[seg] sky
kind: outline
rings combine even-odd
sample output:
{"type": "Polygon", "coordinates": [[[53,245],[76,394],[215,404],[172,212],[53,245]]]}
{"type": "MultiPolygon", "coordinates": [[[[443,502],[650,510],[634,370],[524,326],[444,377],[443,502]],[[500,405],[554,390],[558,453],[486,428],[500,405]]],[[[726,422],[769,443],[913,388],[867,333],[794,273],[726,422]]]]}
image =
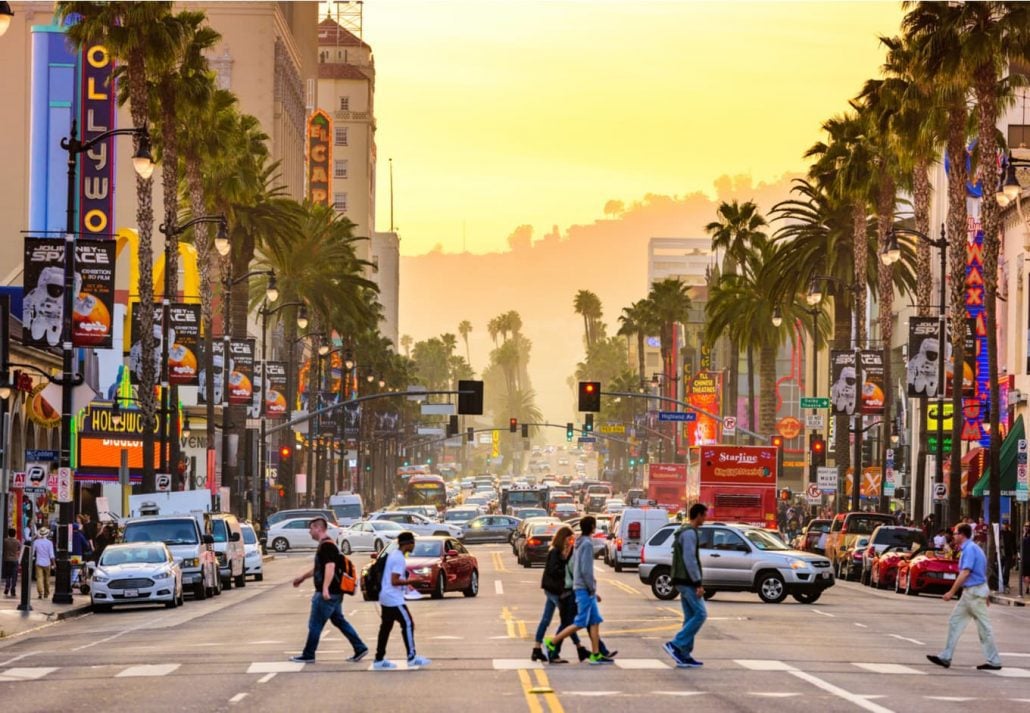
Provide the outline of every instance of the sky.
{"type": "Polygon", "coordinates": [[[376,103],[378,156],[377,229],[389,229],[389,157],[394,161],[395,222],[404,255],[421,255],[439,246],[446,252],[489,253],[508,249],[507,237],[520,225],[533,225],[537,234],[602,217],[608,200],[634,201],[652,193],[681,196],[699,190],[713,197],[718,176],[750,175],[757,183],[804,170],[803,151],[820,138],[820,122],[845,109],[866,78],[875,76],[883,56],[877,36],[897,33],[902,13],[898,2],[660,2],[656,0],[365,0],[363,38],[373,46],[377,72],[376,103]]]}

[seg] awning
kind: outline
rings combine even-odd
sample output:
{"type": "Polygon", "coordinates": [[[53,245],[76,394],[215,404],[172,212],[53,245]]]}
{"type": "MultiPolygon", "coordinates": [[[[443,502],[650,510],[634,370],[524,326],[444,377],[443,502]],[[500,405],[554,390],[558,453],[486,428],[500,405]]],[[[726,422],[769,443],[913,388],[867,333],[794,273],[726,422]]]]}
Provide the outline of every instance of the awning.
{"type": "MultiPolygon", "coordinates": [[[[1020,415],[1002,443],[999,458],[1001,474],[1000,485],[1000,495],[1005,496],[1014,496],[1016,487],[1016,462],[1018,446],[1018,442],[1026,438],[1022,414],[1020,415]]],[[[976,497],[984,497],[990,495],[988,487],[990,475],[989,464],[984,470],[984,474],[973,488],[972,495],[976,497]]]]}

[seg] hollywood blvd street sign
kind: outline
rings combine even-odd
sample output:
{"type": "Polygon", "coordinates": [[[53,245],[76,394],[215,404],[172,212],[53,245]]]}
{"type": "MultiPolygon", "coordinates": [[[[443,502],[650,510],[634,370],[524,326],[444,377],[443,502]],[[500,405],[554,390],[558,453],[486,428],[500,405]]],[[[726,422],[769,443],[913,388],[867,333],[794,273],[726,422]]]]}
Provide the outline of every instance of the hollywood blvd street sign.
{"type": "Polygon", "coordinates": [[[680,412],[660,411],[658,415],[658,420],[662,422],[694,422],[697,418],[697,413],[692,411],[688,412],[680,412]]]}

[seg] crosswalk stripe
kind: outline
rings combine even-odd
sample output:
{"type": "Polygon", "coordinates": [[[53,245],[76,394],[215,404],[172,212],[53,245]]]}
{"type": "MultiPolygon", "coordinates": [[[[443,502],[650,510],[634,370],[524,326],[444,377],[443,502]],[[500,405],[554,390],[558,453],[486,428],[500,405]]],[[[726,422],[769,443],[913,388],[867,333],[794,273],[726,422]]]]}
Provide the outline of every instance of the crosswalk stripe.
{"type": "Polygon", "coordinates": [[[57,667],[16,667],[0,672],[0,681],[4,682],[34,680],[41,678],[57,670],[57,667]]]}
{"type": "Polygon", "coordinates": [[[179,663],[173,663],[169,664],[148,664],[132,666],[125,669],[117,674],[116,677],[156,677],[168,675],[180,667],[179,663]]]}
{"type": "Polygon", "coordinates": [[[653,658],[647,659],[623,659],[615,658],[615,665],[619,668],[629,670],[658,669],[666,669],[670,668],[667,664],[658,659],[653,658]]]}
{"type": "Polygon", "coordinates": [[[494,670],[542,669],[543,667],[540,661],[532,661],[523,658],[517,659],[500,659],[494,658],[492,662],[494,670]]]}
{"type": "Polygon", "coordinates": [[[916,675],[926,675],[926,671],[921,671],[901,664],[891,663],[862,663],[854,662],[854,666],[876,673],[883,674],[916,675]]]}
{"type": "Polygon", "coordinates": [[[1030,678],[1030,670],[1024,669],[1006,667],[997,671],[990,671],[990,673],[1003,677],[1024,678],[1030,678]]]}
{"type": "Polygon", "coordinates": [[[251,663],[247,671],[248,674],[282,673],[297,672],[302,671],[305,665],[303,662],[279,661],[274,661],[272,662],[257,662],[251,663]]]}
{"type": "Polygon", "coordinates": [[[784,662],[776,660],[753,660],[739,659],[734,662],[747,669],[758,671],[790,671],[795,669],[791,666],[784,662]]]}

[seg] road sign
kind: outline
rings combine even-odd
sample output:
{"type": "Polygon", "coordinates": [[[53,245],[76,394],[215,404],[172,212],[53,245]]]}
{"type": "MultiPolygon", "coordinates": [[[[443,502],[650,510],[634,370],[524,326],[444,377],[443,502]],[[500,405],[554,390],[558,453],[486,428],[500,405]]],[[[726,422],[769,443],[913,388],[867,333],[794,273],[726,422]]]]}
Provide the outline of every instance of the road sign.
{"type": "Polygon", "coordinates": [[[11,489],[24,489],[26,486],[26,472],[16,472],[12,474],[11,489]]]}
{"type": "Polygon", "coordinates": [[[803,409],[808,409],[812,408],[817,409],[828,409],[830,406],[830,399],[826,397],[802,397],[800,400],[800,407],[803,409]]]}
{"type": "Polygon", "coordinates": [[[600,433],[611,434],[624,434],[626,431],[626,426],[622,424],[602,424],[598,429],[600,433]]]}
{"type": "Polygon", "coordinates": [[[52,450],[47,450],[29,449],[25,451],[25,458],[26,462],[38,461],[39,462],[54,462],[58,460],[59,456],[58,451],[52,450]]]}
{"type": "Polygon", "coordinates": [[[810,504],[817,504],[821,502],[822,492],[817,484],[813,483],[808,486],[806,490],[806,495],[807,499],[810,504]]]}
{"type": "Polygon", "coordinates": [[[806,414],[806,429],[822,429],[824,426],[824,418],[823,414],[806,414]]]}
{"type": "Polygon", "coordinates": [[[57,501],[63,503],[72,502],[74,490],[73,485],[73,473],[71,468],[65,467],[60,467],[57,473],[57,501]]]}
{"type": "Polygon", "coordinates": [[[36,487],[28,486],[23,489],[23,493],[26,495],[41,495],[47,492],[47,489],[43,487],[36,487]]]}
{"type": "Polygon", "coordinates": [[[491,433],[491,443],[492,447],[491,452],[491,458],[495,459],[500,457],[500,431],[495,429],[491,433]]]}
{"type": "Polygon", "coordinates": [[[947,488],[946,484],[942,482],[943,483],[935,483],[933,487],[933,494],[934,500],[943,501],[947,499],[947,488]]]}
{"type": "Polygon", "coordinates": [[[1017,478],[1015,494],[1017,502],[1027,502],[1030,498],[1030,482],[1028,482],[1028,474],[1027,455],[1028,445],[1027,440],[1019,440],[1017,454],[1017,465],[1016,470],[1017,478]]]}
{"type": "Polygon", "coordinates": [[[596,437],[578,437],[578,444],[591,444],[596,443],[596,437]]]}
{"type": "Polygon", "coordinates": [[[26,467],[26,483],[28,487],[39,488],[47,488],[49,477],[49,463],[29,462],[26,467]]]}
{"type": "Polygon", "coordinates": [[[155,476],[156,490],[159,492],[170,492],[171,488],[171,478],[170,474],[162,473],[157,473],[155,476]]]}
{"type": "Polygon", "coordinates": [[[831,493],[837,491],[837,469],[834,467],[819,467],[817,470],[817,484],[821,491],[831,493]]]}
{"type": "MultiPolygon", "coordinates": [[[[940,450],[937,445],[937,440],[936,435],[931,433],[932,434],[928,434],[928,453],[936,453],[940,450]]],[[[943,442],[944,444],[944,455],[950,455],[952,448],[952,437],[950,434],[944,436],[943,442]]]]}
{"type": "Polygon", "coordinates": [[[658,420],[662,422],[692,422],[696,421],[697,416],[696,412],[691,411],[687,412],[680,412],[660,411],[658,420]]]}
{"type": "Polygon", "coordinates": [[[725,416],[723,419],[723,435],[727,436],[731,436],[735,435],[737,423],[737,418],[733,416],[725,416]]]}

